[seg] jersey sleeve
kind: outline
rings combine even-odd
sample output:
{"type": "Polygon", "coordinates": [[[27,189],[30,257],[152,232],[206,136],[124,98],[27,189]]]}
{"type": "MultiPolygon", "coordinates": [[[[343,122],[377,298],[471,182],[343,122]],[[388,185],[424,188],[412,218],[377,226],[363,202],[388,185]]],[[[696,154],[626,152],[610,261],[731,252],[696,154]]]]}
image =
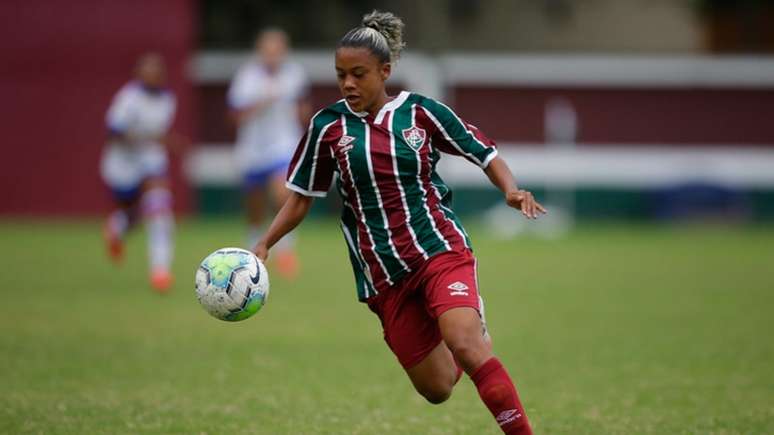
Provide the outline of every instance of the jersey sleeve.
{"type": "Polygon", "coordinates": [[[108,110],[106,116],[106,124],[109,131],[115,133],[120,134],[125,133],[130,126],[131,122],[133,107],[133,103],[134,99],[132,93],[126,88],[122,88],[114,97],[108,110]]]}
{"type": "Polygon", "coordinates": [[[426,114],[436,128],[433,138],[433,143],[439,150],[450,154],[462,156],[484,169],[488,166],[492,159],[496,158],[497,152],[495,142],[489,138],[479,129],[461,119],[457,114],[444,104],[425,97],[421,104],[426,114]]]}
{"type": "Polygon", "coordinates": [[[340,135],[339,118],[323,112],[319,112],[312,119],[306,132],[300,141],[295,152],[288,169],[286,187],[305,196],[325,197],[333,181],[335,165],[331,151],[331,142],[336,140],[340,135]]]}

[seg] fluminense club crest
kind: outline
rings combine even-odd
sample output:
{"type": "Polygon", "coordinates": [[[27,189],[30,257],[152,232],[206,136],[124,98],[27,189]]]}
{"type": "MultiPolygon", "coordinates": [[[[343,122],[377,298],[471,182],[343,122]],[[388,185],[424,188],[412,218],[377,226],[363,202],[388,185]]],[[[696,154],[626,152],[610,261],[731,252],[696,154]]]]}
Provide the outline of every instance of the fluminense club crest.
{"type": "Polygon", "coordinates": [[[419,150],[424,143],[426,138],[426,131],[422,129],[415,126],[410,127],[410,128],[402,130],[403,137],[406,142],[415,150],[419,150]]]}

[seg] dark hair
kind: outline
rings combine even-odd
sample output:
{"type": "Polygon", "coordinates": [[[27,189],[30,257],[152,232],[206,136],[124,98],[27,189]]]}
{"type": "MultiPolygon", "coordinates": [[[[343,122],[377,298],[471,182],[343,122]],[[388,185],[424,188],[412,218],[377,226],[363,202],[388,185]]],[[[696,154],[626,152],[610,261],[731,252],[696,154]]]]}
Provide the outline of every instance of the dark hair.
{"type": "Polygon", "coordinates": [[[402,38],[404,23],[400,18],[389,12],[382,12],[375,10],[363,17],[361,25],[347,32],[337,45],[337,49],[343,47],[359,47],[368,48],[382,63],[396,62],[405,44],[402,38]]]}
{"type": "Polygon", "coordinates": [[[256,33],[254,40],[256,43],[259,42],[266,37],[270,35],[275,35],[281,37],[287,45],[290,45],[290,40],[289,36],[286,31],[279,27],[270,26],[263,28],[256,33]]]}

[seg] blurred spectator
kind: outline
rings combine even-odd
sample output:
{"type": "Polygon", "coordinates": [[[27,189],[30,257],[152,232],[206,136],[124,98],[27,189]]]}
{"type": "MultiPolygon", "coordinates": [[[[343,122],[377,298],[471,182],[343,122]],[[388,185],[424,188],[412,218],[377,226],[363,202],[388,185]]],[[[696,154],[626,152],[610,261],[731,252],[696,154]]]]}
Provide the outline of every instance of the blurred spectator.
{"type": "MultiPolygon", "coordinates": [[[[301,124],[309,118],[310,107],[306,99],[308,83],[305,74],[299,65],[288,60],[289,42],[287,34],[282,30],[270,27],[259,34],[255,42],[254,57],[241,67],[232,81],[228,94],[228,102],[232,117],[238,127],[235,155],[237,166],[241,172],[246,203],[248,223],[247,248],[252,248],[265,230],[264,217],[269,205],[276,212],[284,202],[288,192],[285,186],[285,173],[302,132],[301,124]]],[[[276,256],[279,272],[288,277],[295,276],[298,266],[293,249],[291,235],[287,235],[276,247],[276,256]]]]}

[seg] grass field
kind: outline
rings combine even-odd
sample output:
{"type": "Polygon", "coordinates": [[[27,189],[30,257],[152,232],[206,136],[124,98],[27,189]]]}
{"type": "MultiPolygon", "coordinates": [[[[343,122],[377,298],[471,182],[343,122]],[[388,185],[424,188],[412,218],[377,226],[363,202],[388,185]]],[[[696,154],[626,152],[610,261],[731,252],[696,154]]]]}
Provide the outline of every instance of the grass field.
{"type": "MultiPolygon", "coordinates": [[[[130,240],[127,263],[116,269],[104,259],[97,222],[29,222],[0,222],[2,276],[0,324],[0,433],[114,434],[119,433],[201,434],[499,434],[470,381],[463,378],[449,402],[439,406],[427,404],[417,395],[382,340],[378,320],[356,300],[341,236],[332,222],[306,222],[300,235],[304,275],[294,284],[273,277],[270,303],[254,318],[234,325],[212,319],[198,306],[193,293],[193,274],[198,261],[215,248],[240,243],[242,227],[238,221],[191,221],[180,224],[175,270],[179,279],[172,295],[158,296],[146,286],[144,237],[138,234],[130,240]]],[[[498,241],[472,230],[480,262],[480,278],[496,350],[516,381],[537,434],[764,434],[774,432],[774,228],[738,229],[611,226],[582,228],[567,239],[498,241]]]]}

